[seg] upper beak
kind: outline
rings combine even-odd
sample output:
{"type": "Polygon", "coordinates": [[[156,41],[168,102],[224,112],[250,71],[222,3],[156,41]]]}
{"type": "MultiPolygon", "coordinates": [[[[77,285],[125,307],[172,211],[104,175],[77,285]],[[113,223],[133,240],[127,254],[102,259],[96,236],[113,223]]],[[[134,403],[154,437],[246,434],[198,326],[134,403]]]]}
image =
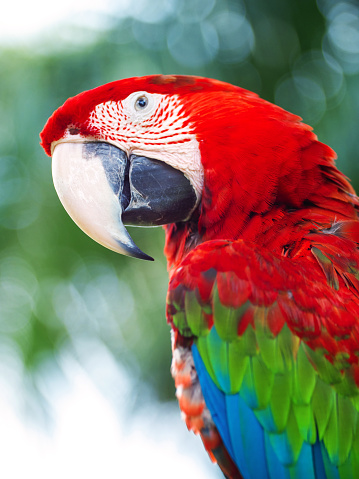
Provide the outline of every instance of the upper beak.
{"type": "Polygon", "coordinates": [[[123,223],[141,226],[152,226],[187,220],[195,207],[197,199],[194,189],[183,173],[160,161],[133,155],[127,157],[126,153],[115,146],[104,142],[61,142],[55,146],[52,157],[52,167],[54,186],[65,209],[78,226],[95,241],[116,252],[141,259],[154,260],[136,246],[126,229],[123,223]]]}

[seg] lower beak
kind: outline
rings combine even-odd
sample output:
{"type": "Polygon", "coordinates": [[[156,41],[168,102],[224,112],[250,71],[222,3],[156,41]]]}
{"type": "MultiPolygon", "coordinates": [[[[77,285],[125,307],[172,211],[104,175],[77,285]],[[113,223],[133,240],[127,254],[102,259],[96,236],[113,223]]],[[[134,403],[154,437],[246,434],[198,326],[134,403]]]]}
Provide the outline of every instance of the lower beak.
{"type": "Polygon", "coordinates": [[[132,240],[123,223],[140,226],[156,226],[188,219],[196,205],[196,194],[188,179],[179,171],[160,161],[133,155],[128,158],[126,153],[113,145],[103,142],[64,142],[57,144],[53,152],[52,161],[53,179],[56,191],[65,209],[77,225],[94,240],[106,247],[122,254],[142,259],[153,260],[150,256],[141,251],[132,240]]]}

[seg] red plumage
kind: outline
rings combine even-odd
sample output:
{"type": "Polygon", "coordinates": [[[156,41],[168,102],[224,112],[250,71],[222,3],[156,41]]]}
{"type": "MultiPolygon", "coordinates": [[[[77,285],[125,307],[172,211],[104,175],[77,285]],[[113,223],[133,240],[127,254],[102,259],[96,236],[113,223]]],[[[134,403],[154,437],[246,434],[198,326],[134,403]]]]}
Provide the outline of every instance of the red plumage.
{"type": "MultiPolygon", "coordinates": [[[[186,354],[215,328],[224,348],[227,353],[236,341],[253,331],[241,354],[265,362],[261,354],[261,333],[274,342],[286,327],[290,333],[289,345],[283,346],[283,364],[289,361],[288,374],[296,367],[297,356],[302,350],[317,372],[318,387],[334,386],[337,396],[349,398],[359,393],[359,253],[358,198],[346,178],[335,166],[336,155],[332,149],[319,141],[310,127],[299,118],[245,90],[222,82],[196,77],[170,76],[151,76],[114,82],[71,98],[50,118],[42,134],[42,144],[49,155],[53,144],[62,138],[69,127],[82,135],[105,141],[113,140],[108,131],[91,123],[90,116],[96,106],[104,102],[121,102],[132,93],[144,91],[178,98],[180,106],[176,112],[181,124],[197,141],[203,170],[203,186],[198,204],[188,221],[166,225],[165,253],[168,260],[170,280],[167,302],[167,318],[173,329],[175,359],[171,370],[181,391],[178,396],[188,427],[200,433],[206,448],[217,460],[229,478],[241,477],[239,470],[228,453],[228,441],[225,449],[215,423],[204,426],[204,418],[208,411],[202,397],[194,399],[195,384],[186,354]]],[[[223,378],[223,359],[220,352],[207,350],[211,345],[202,348],[203,359],[213,381],[218,367],[217,387],[225,394],[239,393],[242,375],[227,364],[227,376],[223,378]]],[[[327,438],[321,418],[316,416],[318,427],[331,461],[327,468],[336,467],[340,451],[342,465],[349,458],[349,449],[342,450],[329,431],[327,438]]],[[[296,391],[297,396],[286,395],[287,415],[280,420],[288,420],[290,407],[296,408],[300,394],[296,391]]],[[[282,461],[285,467],[296,467],[297,456],[282,461]]],[[[299,430],[308,427],[298,419],[295,444],[299,444],[299,430]]],[[[161,109],[158,113],[163,121],[171,118],[172,112],[161,109]]],[[[262,405],[272,392],[269,387],[258,400],[262,405]]],[[[144,138],[159,121],[156,117],[144,133],[144,138]]],[[[186,137],[178,140],[178,155],[181,156],[181,144],[190,140],[186,137]]],[[[310,429],[310,436],[307,443],[314,444],[316,435],[310,429]]],[[[281,434],[288,423],[281,423],[276,433],[281,434]]],[[[318,471],[311,462],[312,478],[318,471]]],[[[310,401],[314,386],[306,391],[310,401]]],[[[314,399],[310,406],[316,415],[316,404],[314,399]]],[[[276,364],[270,374],[277,374],[276,364]]],[[[248,406],[256,411],[260,406],[248,406]]],[[[359,456],[355,460],[359,471],[359,456]]]]}
{"type": "MultiPolygon", "coordinates": [[[[42,135],[42,145],[47,153],[51,153],[51,144],[59,140],[70,123],[83,134],[101,138],[101,132],[94,129],[88,121],[90,113],[97,104],[108,101],[120,101],[133,91],[142,90],[152,93],[178,95],[181,99],[182,113],[198,139],[204,173],[204,184],[200,206],[188,223],[167,225],[165,253],[170,267],[190,265],[190,273],[187,279],[180,277],[190,289],[197,277],[193,269],[203,257],[203,270],[208,269],[213,259],[216,271],[235,271],[240,285],[231,276],[232,293],[226,284],[222,294],[223,303],[235,305],[247,295],[252,303],[270,305],[279,293],[280,318],[271,325],[275,332],[286,317],[292,330],[314,344],[313,339],[320,335],[329,313],[342,322],[353,324],[335,309],[322,313],[324,296],[330,295],[333,306],[339,293],[342,304],[348,302],[355,308],[354,299],[359,293],[357,244],[359,237],[357,210],[359,203],[354,191],[344,176],[334,165],[335,153],[330,147],[319,142],[309,126],[302,123],[301,119],[245,90],[219,81],[196,77],[168,76],[151,76],[122,80],[88,91],[69,99],[48,121],[42,135]],[[256,248],[272,252],[269,260],[258,265],[262,277],[256,277],[256,248]],[[314,290],[323,297],[323,301],[314,302],[310,307],[302,301],[314,290]],[[289,287],[293,277],[293,299],[283,296],[280,292],[289,287]],[[329,280],[340,285],[340,292],[334,292],[327,284],[329,280]],[[311,249],[320,251],[329,262],[325,265],[311,249]],[[264,265],[273,268],[278,261],[277,274],[265,272],[264,265]],[[227,240],[220,248],[210,240],[227,240]],[[203,243],[191,256],[185,257],[198,243],[203,243]],[[248,255],[241,257],[239,252],[246,247],[248,255]],[[230,258],[232,249],[236,251],[235,259],[230,258]],[[245,276],[249,264],[251,276],[245,276]],[[302,287],[301,301],[299,292],[294,291],[302,287]]],[[[201,283],[198,287],[201,293],[210,294],[209,286],[201,283]]],[[[176,268],[171,271],[172,282],[177,280],[176,268]]],[[[217,283],[221,292],[221,282],[217,283]]]]}

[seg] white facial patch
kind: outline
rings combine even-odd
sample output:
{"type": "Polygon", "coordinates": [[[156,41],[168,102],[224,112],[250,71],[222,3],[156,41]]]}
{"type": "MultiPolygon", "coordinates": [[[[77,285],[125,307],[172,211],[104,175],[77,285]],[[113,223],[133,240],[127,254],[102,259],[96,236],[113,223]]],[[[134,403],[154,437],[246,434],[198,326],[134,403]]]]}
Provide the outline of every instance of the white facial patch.
{"type": "Polygon", "coordinates": [[[111,101],[97,105],[90,115],[90,125],[99,130],[104,139],[130,154],[141,155],[161,161],[181,171],[188,178],[195,190],[198,201],[200,201],[203,184],[203,170],[198,142],[192,126],[185,116],[179,97],[175,95],[163,95],[139,91],[131,94],[125,99],[119,102],[111,101]]]}

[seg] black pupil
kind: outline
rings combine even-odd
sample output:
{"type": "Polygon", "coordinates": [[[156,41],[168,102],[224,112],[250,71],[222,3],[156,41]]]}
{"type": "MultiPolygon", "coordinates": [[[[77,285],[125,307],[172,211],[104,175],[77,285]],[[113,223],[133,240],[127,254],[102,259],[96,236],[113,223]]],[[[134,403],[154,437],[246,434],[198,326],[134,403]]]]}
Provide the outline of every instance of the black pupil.
{"type": "Polygon", "coordinates": [[[137,104],[140,108],[144,108],[147,104],[147,99],[145,97],[141,97],[137,100],[137,104]]]}

